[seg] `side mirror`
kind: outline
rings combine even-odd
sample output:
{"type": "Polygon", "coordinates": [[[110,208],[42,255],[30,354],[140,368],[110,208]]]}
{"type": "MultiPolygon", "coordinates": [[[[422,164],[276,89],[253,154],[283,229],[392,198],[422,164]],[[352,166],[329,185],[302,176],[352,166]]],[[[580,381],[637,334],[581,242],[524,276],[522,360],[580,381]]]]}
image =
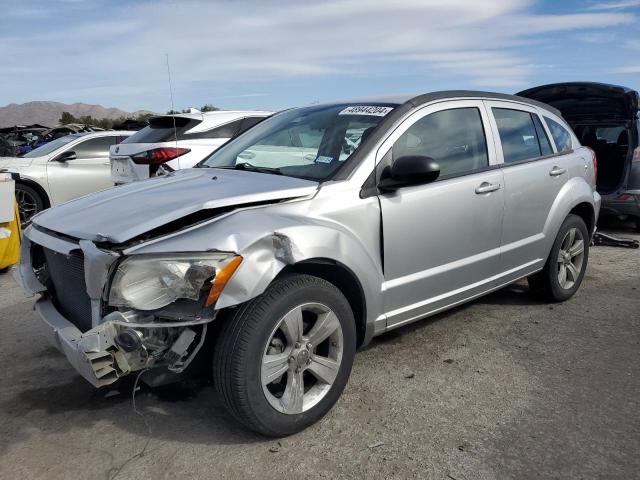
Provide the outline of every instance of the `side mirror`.
{"type": "Polygon", "coordinates": [[[440,168],[437,162],[433,158],[419,155],[407,155],[396,159],[391,167],[388,167],[378,185],[381,190],[392,191],[405,186],[425,184],[435,181],[438,177],[440,173],[440,168]]]}
{"type": "Polygon", "coordinates": [[[61,162],[65,162],[71,160],[75,160],[77,157],[75,152],[73,151],[66,151],[53,158],[54,161],[61,162]]]}

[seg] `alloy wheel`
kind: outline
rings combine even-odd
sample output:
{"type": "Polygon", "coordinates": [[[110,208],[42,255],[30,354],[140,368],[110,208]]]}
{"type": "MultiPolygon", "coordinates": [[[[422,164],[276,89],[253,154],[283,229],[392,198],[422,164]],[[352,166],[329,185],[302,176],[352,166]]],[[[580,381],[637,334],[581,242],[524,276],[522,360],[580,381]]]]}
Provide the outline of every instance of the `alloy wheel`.
{"type": "Polygon", "coordinates": [[[323,399],[330,390],[339,372],[343,354],[344,346],[342,327],[336,314],[327,306],[317,303],[308,303],[294,308],[278,321],[265,346],[261,368],[261,379],[264,394],[271,406],[279,412],[287,414],[298,414],[310,409],[323,399]]]}
{"type": "Polygon", "coordinates": [[[16,188],[15,195],[18,206],[21,223],[24,224],[28,223],[35,214],[38,213],[38,201],[31,193],[21,189],[16,188]]]}
{"type": "Polygon", "coordinates": [[[585,246],[582,232],[577,228],[570,228],[567,232],[561,244],[559,251],[557,260],[558,270],[558,281],[561,288],[567,290],[572,288],[578,279],[582,269],[584,258],[584,252],[585,246]]]}

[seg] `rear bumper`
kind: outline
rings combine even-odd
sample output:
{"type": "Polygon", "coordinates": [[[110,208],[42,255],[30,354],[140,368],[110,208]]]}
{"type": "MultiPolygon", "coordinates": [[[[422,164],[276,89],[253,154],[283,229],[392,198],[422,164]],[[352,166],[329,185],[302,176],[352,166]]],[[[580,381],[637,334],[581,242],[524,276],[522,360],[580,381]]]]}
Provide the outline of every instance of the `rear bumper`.
{"type": "Polygon", "coordinates": [[[113,156],[110,157],[111,171],[111,179],[115,185],[122,185],[142,180],[148,179],[150,175],[148,165],[139,165],[133,162],[129,156],[113,156]]]}
{"type": "Polygon", "coordinates": [[[636,217],[640,217],[640,194],[634,194],[622,192],[610,195],[606,195],[602,197],[602,213],[612,215],[628,215],[636,217]],[[618,199],[623,195],[627,195],[631,198],[627,200],[622,200],[618,199]]]}
{"type": "Polygon", "coordinates": [[[83,334],[78,328],[61,315],[50,300],[46,298],[42,298],[35,303],[34,309],[39,319],[38,326],[49,342],[64,354],[76,371],[90,383],[96,387],[100,387],[114,383],[119,377],[116,370],[114,354],[108,350],[114,346],[113,339],[116,333],[114,327],[110,324],[104,324],[83,334]]]}

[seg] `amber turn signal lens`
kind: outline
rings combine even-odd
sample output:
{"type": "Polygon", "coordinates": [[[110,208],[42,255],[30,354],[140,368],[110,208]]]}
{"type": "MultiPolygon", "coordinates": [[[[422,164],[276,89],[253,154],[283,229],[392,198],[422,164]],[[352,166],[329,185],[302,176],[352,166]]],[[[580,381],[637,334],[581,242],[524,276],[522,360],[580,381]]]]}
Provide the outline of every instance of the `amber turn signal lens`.
{"type": "Polygon", "coordinates": [[[213,283],[206,301],[206,305],[207,307],[215,303],[218,299],[226,285],[243,260],[242,256],[236,256],[226,264],[214,278],[213,283]]]}

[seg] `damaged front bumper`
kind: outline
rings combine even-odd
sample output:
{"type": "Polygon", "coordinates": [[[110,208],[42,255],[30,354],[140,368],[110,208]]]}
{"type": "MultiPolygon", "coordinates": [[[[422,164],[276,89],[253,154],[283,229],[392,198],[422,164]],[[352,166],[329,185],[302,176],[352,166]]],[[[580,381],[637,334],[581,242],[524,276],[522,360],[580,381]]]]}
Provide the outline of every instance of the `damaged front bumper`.
{"type": "Polygon", "coordinates": [[[78,373],[96,388],[112,384],[125,375],[154,367],[164,367],[175,374],[179,374],[188,367],[203,345],[209,323],[215,319],[217,312],[211,308],[202,310],[196,302],[191,302],[188,308],[177,307],[179,315],[166,309],[154,313],[108,308],[105,299],[105,287],[118,258],[117,254],[98,249],[94,243],[80,240],[78,243],[46,234],[30,227],[25,232],[20,266],[13,271],[15,280],[20,284],[28,295],[40,295],[34,307],[39,320],[38,325],[49,341],[63,353],[78,373]],[[62,263],[63,275],[58,271],[57,280],[52,280],[51,265],[41,259],[34,262],[34,249],[47,249],[62,263]],[[70,299],[82,298],[85,303],[69,303],[70,299]],[[72,290],[79,287],[80,280],[86,285],[86,289],[72,290]],[[62,289],[70,290],[61,297],[57,295],[62,289]]]}
{"type": "Polygon", "coordinates": [[[82,332],[59,312],[49,298],[40,298],[35,304],[34,308],[40,320],[38,326],[49,342],[60,350],[79,374],[95,387],[101,387],[115,383],[120,378],[134,371],[138,371],[154,366],[163,365],[175,373],[180,373],[186,368],[198,352],[203,343],[208,322],[203,321],[195,325],[150,323],[142,324],[131,322],[106,320],[98,326],[86,332],[82,332]],[[118,336],[124,332],[133,332],[136,337],[140,331],[165,331],[178,325],[180,332],[168,346],[160,351],[162,355],[157,355],[152,351],[146,349],[142,341],[136,348],[128,349],[118,345],[118,336]],[[196,334],[192,327],[201,326],[200,341],[195,343],[196,334]]]}
{"type": "Polygon", "coordinates": [[[119,377],[116,357],[120,350],[114,348],[115,329],[112,323],[105,323],[96,328],[84,333],[60,314],[50,299],[42,298],[35,303],[35,311],[39,318],[38,326],[49,341],[61,351],[79,374],[96,387],[100,387],[114,383],[119,377]]]}

